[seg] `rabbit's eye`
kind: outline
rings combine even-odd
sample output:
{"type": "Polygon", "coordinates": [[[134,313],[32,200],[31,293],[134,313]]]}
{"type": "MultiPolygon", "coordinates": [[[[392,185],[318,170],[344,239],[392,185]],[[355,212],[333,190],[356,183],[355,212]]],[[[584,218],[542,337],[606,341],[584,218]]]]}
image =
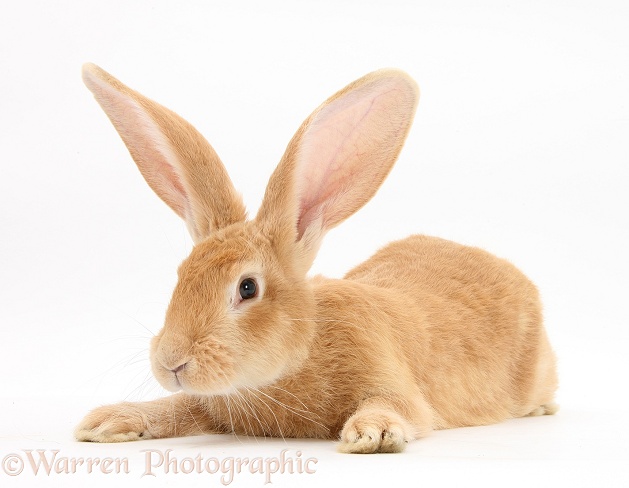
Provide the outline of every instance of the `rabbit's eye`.
{"type": "Polygon", "coordinates": [[[254,298],[257,294],[257,284],[255,280],[250,278],[245,278],[240,284],[239,290],[240,296],[243,300],[254,298]]]}

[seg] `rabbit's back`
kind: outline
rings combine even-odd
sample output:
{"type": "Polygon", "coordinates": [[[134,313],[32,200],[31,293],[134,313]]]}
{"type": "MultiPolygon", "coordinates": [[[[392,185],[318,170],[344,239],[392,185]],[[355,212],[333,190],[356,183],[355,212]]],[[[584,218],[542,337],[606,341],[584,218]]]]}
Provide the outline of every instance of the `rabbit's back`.
{"type": "Polygon", "coordinates": [[[432,237],[416,235],[387,245],[366,261],[347,273],[346,279],[390,290],[398,297],[404,297],[406,312],[416,310],[417,322],[392,324],[404,339],[401,345],[424,394],[438,416],[436,428],[491,423],[507,418],[525,415],[543,405],[551,402],[556,388],[555,360],[544,331],[540,301],[536,287],[512,264],[483,250],[432,237]],[[426,351],[426,344],[417,344],[426,340],[430,342],[427,353],[417,354],[418,350],[426,351]]]}
{"type": "Polygon", "coordinates": [[[345,278],[387,288],[410,292],[412,286],[417,291],[433,293],[446,297],[468,299],[470,304],[479,305],[478,300],[482,297],[488,295],[494,299],[511,295],[516,299],[538,300],[535,286],[512,264],[481,249],[467,246],[439,238],[421,235],[414,235],[405,239],[393,242],[381,249],[369,259],[348,272],[345,278]]]}

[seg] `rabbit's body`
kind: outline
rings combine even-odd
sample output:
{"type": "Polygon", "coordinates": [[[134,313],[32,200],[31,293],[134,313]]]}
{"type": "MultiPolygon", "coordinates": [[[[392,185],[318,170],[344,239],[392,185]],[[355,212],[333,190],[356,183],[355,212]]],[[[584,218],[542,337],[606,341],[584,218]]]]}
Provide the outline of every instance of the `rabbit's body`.
{"type": "Polygon", "coordinates": [[[417,235],[389,244],[339,280],[306,276],[324,233],[361,207],[375,192],[395,160],[408,130],[417,99],[417,87],[406,75],[395,71],[376,72],[350,85],[318,108],[297,132],[270,181],[258,216],[249,222],[214,150],[182,118],[131,90],[95,66],[87,66],[83,74],[86,81],[120,133],[150,186],[185,220],[197,245],[179,269],[179,280],[168,309],[164,327],[150,344],[153,374],[166,389],[183,392],[152,402],[107,406],[92,411],[76,430],[77,439],[106,442],[217,432],[290,437],[340,438],[342,452],[393,452],[402,450],[406,442],[436,429],[492,423],[529,414],[554,413],[553,395],[557,385],[554,357],[542,324],[541,306],[535,286],[511,264],[484,251],[440,239],[417,235]]]}
{"type": "Polygon", "coordinates": [[[405,304],[410,321],[390,324],[398,331],[398,347],[402,348],[416,382],[428,403],[434,410],[433,428],[442,428],[493,423],[507,418],[527,415],[542,405],[551,404],[557,384],[554,357],[543,329],[541,307],[536,287],[512,264],[482,250],[437,238],[417,235],[391,244],[347,274],[347,279],[383,288],[405,304]]]}
{"type": "MultiPolygon", "coordinates": [[[[535,286],[513,265],[484,251],[437,238],[416,235],[390,244],[339,280],[316,277],[311,281],[316,327],[309,355],[297,372],[268,387],[230,397],[231,416],[225,399],[221,399],[223,428],[245,434],[298,437],[338,437],[346,420],[358,407],[358,399],[394,394],[416,404],[420,433],[436,429],[489,424],[532,413],[542,405],[550,409],[556,385],[555,360],[542,327],[540,304],[535,286]]],[[[295,318],[296,325],[311,319],[306,315],[295,318]]]]}

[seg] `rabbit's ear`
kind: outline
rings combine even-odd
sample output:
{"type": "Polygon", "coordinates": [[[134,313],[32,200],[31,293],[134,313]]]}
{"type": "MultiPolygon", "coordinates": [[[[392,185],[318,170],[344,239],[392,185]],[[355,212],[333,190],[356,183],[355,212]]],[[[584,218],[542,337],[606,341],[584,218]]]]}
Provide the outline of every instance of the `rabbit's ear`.
{"type": "Polygon", "coordinates": [[[86,64],[83,68],[83,80],[110,119],[123,140],[146,181],[162,200],[185,220],[194,241],[197,242],[215,230],[245,219],[245,208],[218,156],[208,142],[189,123],[173,112],[132,90],[94,64],[86,64]]]}
{"type": "Polygon", "coordinates": [[[374,72],[354,82],[328,99],[304,122],[289,144],[287,150],[270,180],[257,218],[271,228],[273,232],[299,243],[306,267],[310,267],[324,234],[361,208],[375,193],[388,174],[397,158],[412,123],[419,96],[419,90],[415,82],[406,73],[396,70],[388,69],[374,72]]]}

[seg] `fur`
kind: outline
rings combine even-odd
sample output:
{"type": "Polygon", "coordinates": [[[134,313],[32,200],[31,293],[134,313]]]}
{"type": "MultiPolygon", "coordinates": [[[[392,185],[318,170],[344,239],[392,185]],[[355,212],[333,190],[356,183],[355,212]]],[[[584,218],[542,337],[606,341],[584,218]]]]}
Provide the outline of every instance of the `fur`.
{"type": "Polygon", "coordinates": [[[398,70],[379,70],[356,81],[323,103],[300,127],[270,180],[257,218],[246,221],[244,207],[216,153],[195,129],[178,116],[127,87],[95,65],[84,66],[84,80],[116,127],[149,185],[187,224],[196,245],[182,265],[161,332],[151,341],[151,366],[156,379],[174,395],[152,402],[116,404],[95,409],[79,424],[74,435],[81,441],[111,442],[212,433],[340,439],[339,451],[353,453],[400,452],[407,443],[436,429],[489,424],[515,417],[556,413],[553,399],[557,384],[554,357],[543,326],[540,301],[536,287],[513,265],[482,250],[419,234],[390,244],[338,280],[306,276],[325,233],[362,207],[375,193],[395,162],[411,125],[419,93],[414,81],[398,70]],[[258,295],[246,301],[239,296],[239,283],[247,278],[256,280],[258,295]]]}

